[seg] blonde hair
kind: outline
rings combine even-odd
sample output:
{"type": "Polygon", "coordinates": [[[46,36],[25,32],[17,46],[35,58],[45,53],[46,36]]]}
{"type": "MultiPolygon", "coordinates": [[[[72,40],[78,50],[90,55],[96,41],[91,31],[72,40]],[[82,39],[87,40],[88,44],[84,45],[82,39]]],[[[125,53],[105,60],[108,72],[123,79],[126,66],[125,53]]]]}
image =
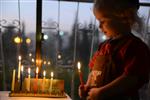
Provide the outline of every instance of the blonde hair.
{"type": "Polygon", "coordinates": [[[136,23],[136,27],[138,24],[139,28],[141,28],[142,22],[142,21],[138,14],[139,4],[139,0],[95,0],[94,3],[94,9],[98,12],[104,11],[104,12],[109,14],[110,15],[114,16],[122,20],[122,22],[127,23],[129,25],[131,26],[129,27],[134,27],[136,23]]]}

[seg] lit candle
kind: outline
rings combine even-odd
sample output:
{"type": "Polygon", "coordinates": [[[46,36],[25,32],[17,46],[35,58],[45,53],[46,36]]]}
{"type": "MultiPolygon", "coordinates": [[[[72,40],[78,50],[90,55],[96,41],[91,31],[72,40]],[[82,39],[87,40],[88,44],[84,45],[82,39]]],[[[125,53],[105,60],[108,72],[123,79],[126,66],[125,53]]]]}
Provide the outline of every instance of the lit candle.
{"type": "Polygon", "coordinates": [[[46,71],[44,69],[43,73],[43,77],[42,88],[42,92],[46,92],[44,91],[45,89],[44,90],[45,85],[45,81],[46,71]]]}
{"type": "Polygon", "coordinates": [[[14,91],[15,83],[15,68],[13,71],[12,84],[11,89],[12,93],[14,91]]]}
{"type": "Polygon", "coordinates": [[[45,69],[43,72],[43,79],[45,79],[46,73],[45,69]]]}
{"type": "Polygon", "coordinates": [[[52,72],[51,71],[51,75],[50,86],[50,94],[52,91],[52,86],[54,73],[52,72]]]}
{"type": "Polygon", "coordinates": [[[31,70],[32,69],[28,68],[28,73],[27,86],[27,90],[29,93],[30,89],[30,76],[31,70]]]}
{"type": "Polygon", "coordinates": [[[36,77],[38,80],[38,74],[39,70],[37,66],[36,68],[36,77]]]}
{"type": "Polygon", "coordinates": [[[36,76],[34,88],[34,89],[35,94],[38,90],[38,74],[39,70],[37,66],[36,69],[36,76]]]}
{"type": "Polygon", "coordinates": [[[23,72],[24,68],[22,64],[21,68],[21,72],[23,72]]]}
{"type": "Polygon", "coordinates": [[[54,74],[55,73],[51,72],[51,79],[53,79],[54,74]]]}
{"type": "Polygon", "coordinates": [[[79,77],[81,85],[85,84],[84,83],[82,74],[81,69],[81,63],[79,61],[77,64],[79,75],[79,77]]]}
{"type": "Polygon", "coordinates": [[[18,65],[18,81],[20,81],[20,75],[21,63],[21,56],[19,56],[18,59],[19,60],[18,65]]]}

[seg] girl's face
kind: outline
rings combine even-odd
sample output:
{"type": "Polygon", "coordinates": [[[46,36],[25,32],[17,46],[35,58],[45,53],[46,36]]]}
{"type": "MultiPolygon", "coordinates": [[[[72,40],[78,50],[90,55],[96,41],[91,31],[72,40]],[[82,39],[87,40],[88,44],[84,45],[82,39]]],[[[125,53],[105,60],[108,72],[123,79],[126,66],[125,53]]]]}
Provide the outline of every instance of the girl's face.
{"type": "Polygon", "coordinates": [[[99,24],[99,28],[103,31],[106,36],[110,38],[114,38],[118,36],[119,35],[123,34],[123,33],[125,29],[126,25],[122,23],[121,19],[115,17],[111,15],[106,14],[104,11],[99,11],[99,12],[95,10],[94,9],[94,14],[96,18],[99,22],[100,26],[99,24]]]}

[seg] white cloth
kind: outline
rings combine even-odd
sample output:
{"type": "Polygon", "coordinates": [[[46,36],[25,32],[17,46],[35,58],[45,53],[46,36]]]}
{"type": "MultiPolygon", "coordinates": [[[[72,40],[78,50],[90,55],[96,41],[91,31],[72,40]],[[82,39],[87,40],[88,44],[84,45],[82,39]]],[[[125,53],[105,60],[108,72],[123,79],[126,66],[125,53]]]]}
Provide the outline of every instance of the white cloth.
{"type": "Polygon", "coordinates": [[[49,98],[35,97],[9,97],[9,95],[10,91],[0,91],[0,100],[71,100],[71,98],[66,94],[67,97],[65,98],[49,98]]]}

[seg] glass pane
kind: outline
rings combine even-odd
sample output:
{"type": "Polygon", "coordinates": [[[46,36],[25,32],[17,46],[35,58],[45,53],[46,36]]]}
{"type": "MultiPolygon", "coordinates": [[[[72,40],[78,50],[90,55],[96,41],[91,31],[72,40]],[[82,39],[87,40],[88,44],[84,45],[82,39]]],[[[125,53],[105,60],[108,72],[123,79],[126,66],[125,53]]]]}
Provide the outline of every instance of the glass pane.
{"type": "Polygon", "coordinates": [[[150,39],[150,26],[149,28],[150,24],[150,7],[142,6],[141,6],[139,10],[139,16],[141,17],[142,25],[140,31],[138,28],[135,34],[139,37],[146,43],[150,46],[150,41],[149,43],[150,39]]]}
{"type": "MultiPolygon", "coordinates": [[[[5,90],[10,90],[11,88],[12,75],[13,69],[16,69],[16,74],[18,71],[18,59],[19,55],[20,55],[22,59],[21,61],[24,66],[24,71],[26,71],[28,67],[32,67],[32,65],[34,65],[31,60],[31,58],[34,58],[35,52],[35,38],[36,18],[36,0],[27,0],[29,1],[23,0],[1,0],[0,3],[1,10],[0,21],[1,32],[0,33],[0,42],[1,50],[0,55],[2,59],[0,59],[1,64],[0,69],[2,71],[0,76],[2,76],[0,80],[1,80],[0,85],[0,90],[4,90],[4,86],[6,87],[5,90]],[[21,42],[20,40],[18,44],[13,40],[18,36],[19,37],[21,37],[21,42]],[[28,55],[30,54],[28,53],[32,53],[32,57],[28,55]]],[[[24,73],[24,78],[26,74],[27,73],[24,73]]]]}
{"type": "Polygon", "coordinates": [[[140,2],[146,3],[150,3],[150,0],[140,0],[140,2]]]}

